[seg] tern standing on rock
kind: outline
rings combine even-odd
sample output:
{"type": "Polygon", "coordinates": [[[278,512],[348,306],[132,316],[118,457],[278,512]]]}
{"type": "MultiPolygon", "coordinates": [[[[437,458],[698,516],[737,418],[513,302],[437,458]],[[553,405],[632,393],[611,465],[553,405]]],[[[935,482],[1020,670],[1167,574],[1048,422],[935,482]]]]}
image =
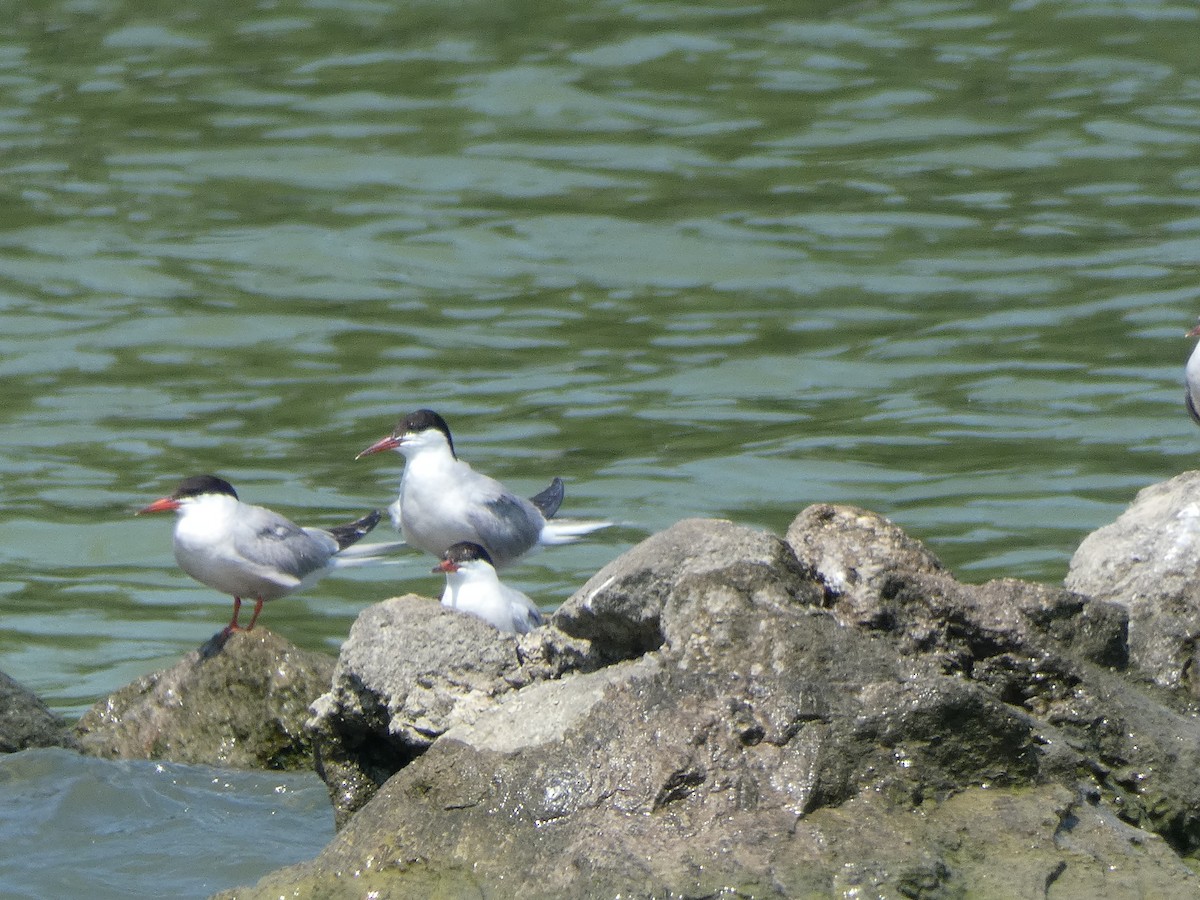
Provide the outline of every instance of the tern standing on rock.
{"type": "Polygon", "coordinates": [[[446,576],[446,587],[440,602],[443,606],[474,615],[488,622],[501,631],[523,634],[542,624],[543,618],[533,601],[526,595],[505,585],[499,580],[491,559],[484,548],[475,543],[461,542],[450,546],[442,556],[442,562],[433,569],[433,573],[444,572],[446,576]]]}
{"type": "Polygon", "coordinates": [[[382,555],[403,545],[399,543],[352,546],[376,525],[382,514],[376,510],[353,522],[326,530],[301,527],[267,508],[242,503],[230,483],[213,475],[198,475],[185,478],[171,495],[157,499],[138,514],[171,511],[178,515],[173,538],[174,555],[180,567],[195,580],[234,597],[233,617],[224,632],[253,629],[265,602],[311,585],[331,569],[379,561],[382,555]],[[251,621],[244,628],[237,623],[243,597],[256,601],[251,621]]]}
{"type": "Polygon", "coordinates": [[[406,459],[398,498],[388,509],[407,544],[439,557],[452,545],[466,541],[483,546],[496,568],[504,567],[539,544],[564,544],[611,524],[606,522],[548,522],[557,511],[565,494],[562,481],[556,477],[546,489],[529,500],[517,496],[495,480],[473,470],[469,464],[458,459],[447,422],[433,410],[421,409],[401,419],[391,434],[363,450],[356,458],[388,450],[400,452],[406,459]]]}
{"type": "MultiPolygon", "coordinates": [[[[1188,360],[1185,371],[1186,391],[1185,399],[1188,410],[1193,420],[1200,424],[1200,341],[1194,348],[1188,360]]],[[[1191,338],[1200,337],[1200,321],[1198,324],[1188,331],[1186,336],[1191,338]]]]}

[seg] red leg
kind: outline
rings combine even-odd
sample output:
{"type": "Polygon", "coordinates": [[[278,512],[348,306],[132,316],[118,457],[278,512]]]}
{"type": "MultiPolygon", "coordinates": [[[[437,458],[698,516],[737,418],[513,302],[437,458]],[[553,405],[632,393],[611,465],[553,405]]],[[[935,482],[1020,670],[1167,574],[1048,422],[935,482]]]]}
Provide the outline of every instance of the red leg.
{"type": "Polygon", "coordinates": [[[242,601],[240,597],[234,596],[234,601],[233,614],[230,623],[225,627],[225,632],[230,633],[235,631],[242,630],[238,624],[238,618],[242,601]]]}
{"type": "Polygon", "coordinates": [[[249,624],[244,630],[249,631],[253,629],[260,614],[264,603],[263,598],[259,597],[256,601],[255,608],[249,624]]]}

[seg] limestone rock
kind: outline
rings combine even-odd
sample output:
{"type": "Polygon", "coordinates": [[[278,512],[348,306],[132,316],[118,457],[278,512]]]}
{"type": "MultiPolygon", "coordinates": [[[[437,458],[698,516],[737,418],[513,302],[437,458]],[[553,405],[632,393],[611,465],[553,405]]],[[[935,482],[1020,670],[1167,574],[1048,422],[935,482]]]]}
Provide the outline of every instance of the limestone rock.
{"type": "Polygon", "coordinates": [[[235,632],[225,640],[218,636],[170,669],[144,676],[89,709],[77,725],[78,740],[84,753],[109,758],[162,759],[174,762],[243,768],[302,769],[311,767],[312,748],[303,728],[310,703],[329,685],[334,659],[302,650],[261,627],[249,632],[235,632]]]}
{"type": "Polygon", "coordinates": [[[850,623],[869,624],[873,617],[880,614],[880,593],[888,575],[893,572],[935,574],[944,572],[944,566],[932,552],[889,520],[873,512],[854,507],[825,504],[816,504],[805,509],[791,523],[787,532],[787,541],[802,564],[813,571],[825,590],[827,604],[834,609],[840,620],[850,623]]]}
{"type": "Polygon", "coordinates": [[[1184,689],[1193,696],[1200,696],[1200,535],[1200,471],[1193,471],[1143,489],[1126,511],[1113,522],[1087,536],[1073,555],[1065,584],[1070,590],[1122,605],[1129,612],[1130,663],[1164,686],[1184,689]]]}
{"type": "Polygon", "coordinates": [[[49,709],[41,699],[4,673],[0,671],[0,753],[9,753],[36,747],[73,747],[75,743],[69,728],[63,720],[49,709]]]}
{"type": "Polygon", "coordinates": [[[687,519],[647,539],[599,571],[559,609],[553,618],[553,625],[570,636],[588,641],[594,653],[608,661],[632,658],[659,647],[665,638],[661,621],[664,606],[680,580],[701,577],[744,584],[757,580],[777,585],[810,603],[819,597],[811,572],[800,565],[790,547],[773,535],[720,520],[687,519]]]}
{"type": "MultiPolygon", "coordinates": [[[[228,896],[463,896],[828,896],[849,893],[917,897],[1047,895],[1090,899],[1112,888],[1136,896],[1188,896],[1200,885],[1181,858],[1200,850],[1200,722],[1165,693],[1122,676],[1126,623],[1121,608],[1065,591],[1007,580],[976,587],[960,584],[917,552],[858,581],[869,615],[843,615],[781,540],[724,522],[689,520],[651,538],[608,568],[541,632],[542,650],[527,657],[526,644],[498,635],[479,645],[446,634],[443,614],[421,613],[437,626],[414,640],[445,643],[479,658],[442,660],[443,669],[374,678],[381,693],[368,708],[388,711],[384,731],[425,747],[381,786],[317,859],[272,875],[228,896]],[[419,709],[432,709],[431,728],[413,728],[419,709]],[[438,701],[442,687],[456,700],[448,708],[438,701]]],[[[371,671],[363,659],[344,671],[371,671]]]]}
{"type": "Polygon", "coordinates": [[[436,601],[413,594],[372,605],[358,617],[341,649],[330,687],[315,703],[307,726],[316,750],[316,769],[328,785],[338,827],[369,799],[384,781],[427,749],[443,733],[458,721],[467,721],[495,702],[498,696],[536,680],[557,676],[565,669],[576,667],[587,649],[543,628],[520,637],[500,632],[479,618],[444,608],[436,601]]]}

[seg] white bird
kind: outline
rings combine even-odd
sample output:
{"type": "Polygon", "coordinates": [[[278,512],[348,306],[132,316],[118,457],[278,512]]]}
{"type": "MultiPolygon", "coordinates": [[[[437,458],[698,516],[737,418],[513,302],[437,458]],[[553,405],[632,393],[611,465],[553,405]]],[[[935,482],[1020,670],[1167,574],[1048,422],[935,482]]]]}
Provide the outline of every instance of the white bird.
{"type": "Polygon", "coordinates": [[[453,545],[444,552],[441,563],[431,571],[446,574],[446,587],[440,602],[443,606],[477,616],[502,631],[523,634],[542,624],[544,619],[537,607],[528,596],[503,584],[499,579],[490,557],[482,546],[470,542],[461,542],[453,545]]]}
{"type": "Polygon", "coordinates": [[[557,512],[564,495],[563,481],[556,477],[546,489],[529,500],[517,496],[494,479],[473,470],[469,464],[457,458],[448,425],[439,414],[424,408],[402,418],[391,434],[363,450],[356,458],[386,450],[397,450],[406,460],[398,498],[389,508],[393,522],[410,545],[439,557],[450,546],[463,541],[482,545],[498,569],[509,564],[536,546],[567,543],[610,524],[606,522],[585,522],[547,521],[557,512]]]}
{"type": "Polygon", "coordinates": [[[178,514],[173,540],[174,555],[180,567],[195,580],[234,597],[233,617],[224,632],[253,629],[265,601],[276,599],[312,584],[332,569],[378,561],[381,555],[399,547],[401,543],[351,546],[370,531],[382,516],[378,510],[347,524],[328,529],[303,528],[267,508],[242,503],[230,483],[212,475],[198,475],[185,478],[171,495],[157,499],[137,514],[173,511],[178,514]],[[256,600],[251,622],[243,629],[237,622],[243,598],[256,600]]]}
{"type": "MultiPolygon", "coordinates": [[[[1200,343],[1196,344],[1188,360],[1185,371],[1186,391],[1185,399],[1188,410],[1193,420],[1200,424],[1200,343]]],[[[1200,337],[1200,323],[1188,331],[1186,337],[1200,337]]]]}

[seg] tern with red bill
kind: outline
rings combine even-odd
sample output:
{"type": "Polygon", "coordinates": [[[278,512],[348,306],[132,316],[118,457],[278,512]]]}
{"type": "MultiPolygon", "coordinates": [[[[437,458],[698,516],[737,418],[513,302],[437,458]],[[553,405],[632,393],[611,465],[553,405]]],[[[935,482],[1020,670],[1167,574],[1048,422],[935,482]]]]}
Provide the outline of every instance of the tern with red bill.
{"type": "Polygon", "coordinates": [[[401,420],[391,434],[363,450],[357,458],[391,449],[403,455],[406,459],[398,498],[388,509],[407,544],[439,557],[452,545],[466,541],[483,546],[494,566],[502,569],[536,546],[567,543],[611,524],[607,522],[550,521],[562,503],[564,492],[562,480],[556,477],[546,489],[528,500],[511,492],[498,481],[476,471],[457,457],[448,424],[433,410],[420,409],[401,420]]]}
{"type": "Polygon", "coordinates": [[[528,595],[502,584],[486,550],[476,543],[462,542],[450,546],[442,556],[442,562],[431,571],[446,573],[446,587],[441,599],[443,606],[473,615],[486,621],[501,631],[523,634],[542,624],[543,616],[528,595]]]}
{"type": "Polygon", "coordinates": [[[375,526],[381,517],[379,510],[342,526],[325,529],[300,527],[273,510],[241,502],[230,483],[213,475],[198,475],[185,478],[171,494],[154,501],[137,513],[175,512],[177,516],[173,539],[174,555],[180,567],[195,580],[234,597],[233,617],[224,632],[253,629],[264,603],[309,586],[332,569],[381,561],[384,555],[404,545],[400,542],[352,546],[375,526]],[[250,623],[243,628],[237,621],[243,599],[254,599],[255,607],[250,623]]]}

